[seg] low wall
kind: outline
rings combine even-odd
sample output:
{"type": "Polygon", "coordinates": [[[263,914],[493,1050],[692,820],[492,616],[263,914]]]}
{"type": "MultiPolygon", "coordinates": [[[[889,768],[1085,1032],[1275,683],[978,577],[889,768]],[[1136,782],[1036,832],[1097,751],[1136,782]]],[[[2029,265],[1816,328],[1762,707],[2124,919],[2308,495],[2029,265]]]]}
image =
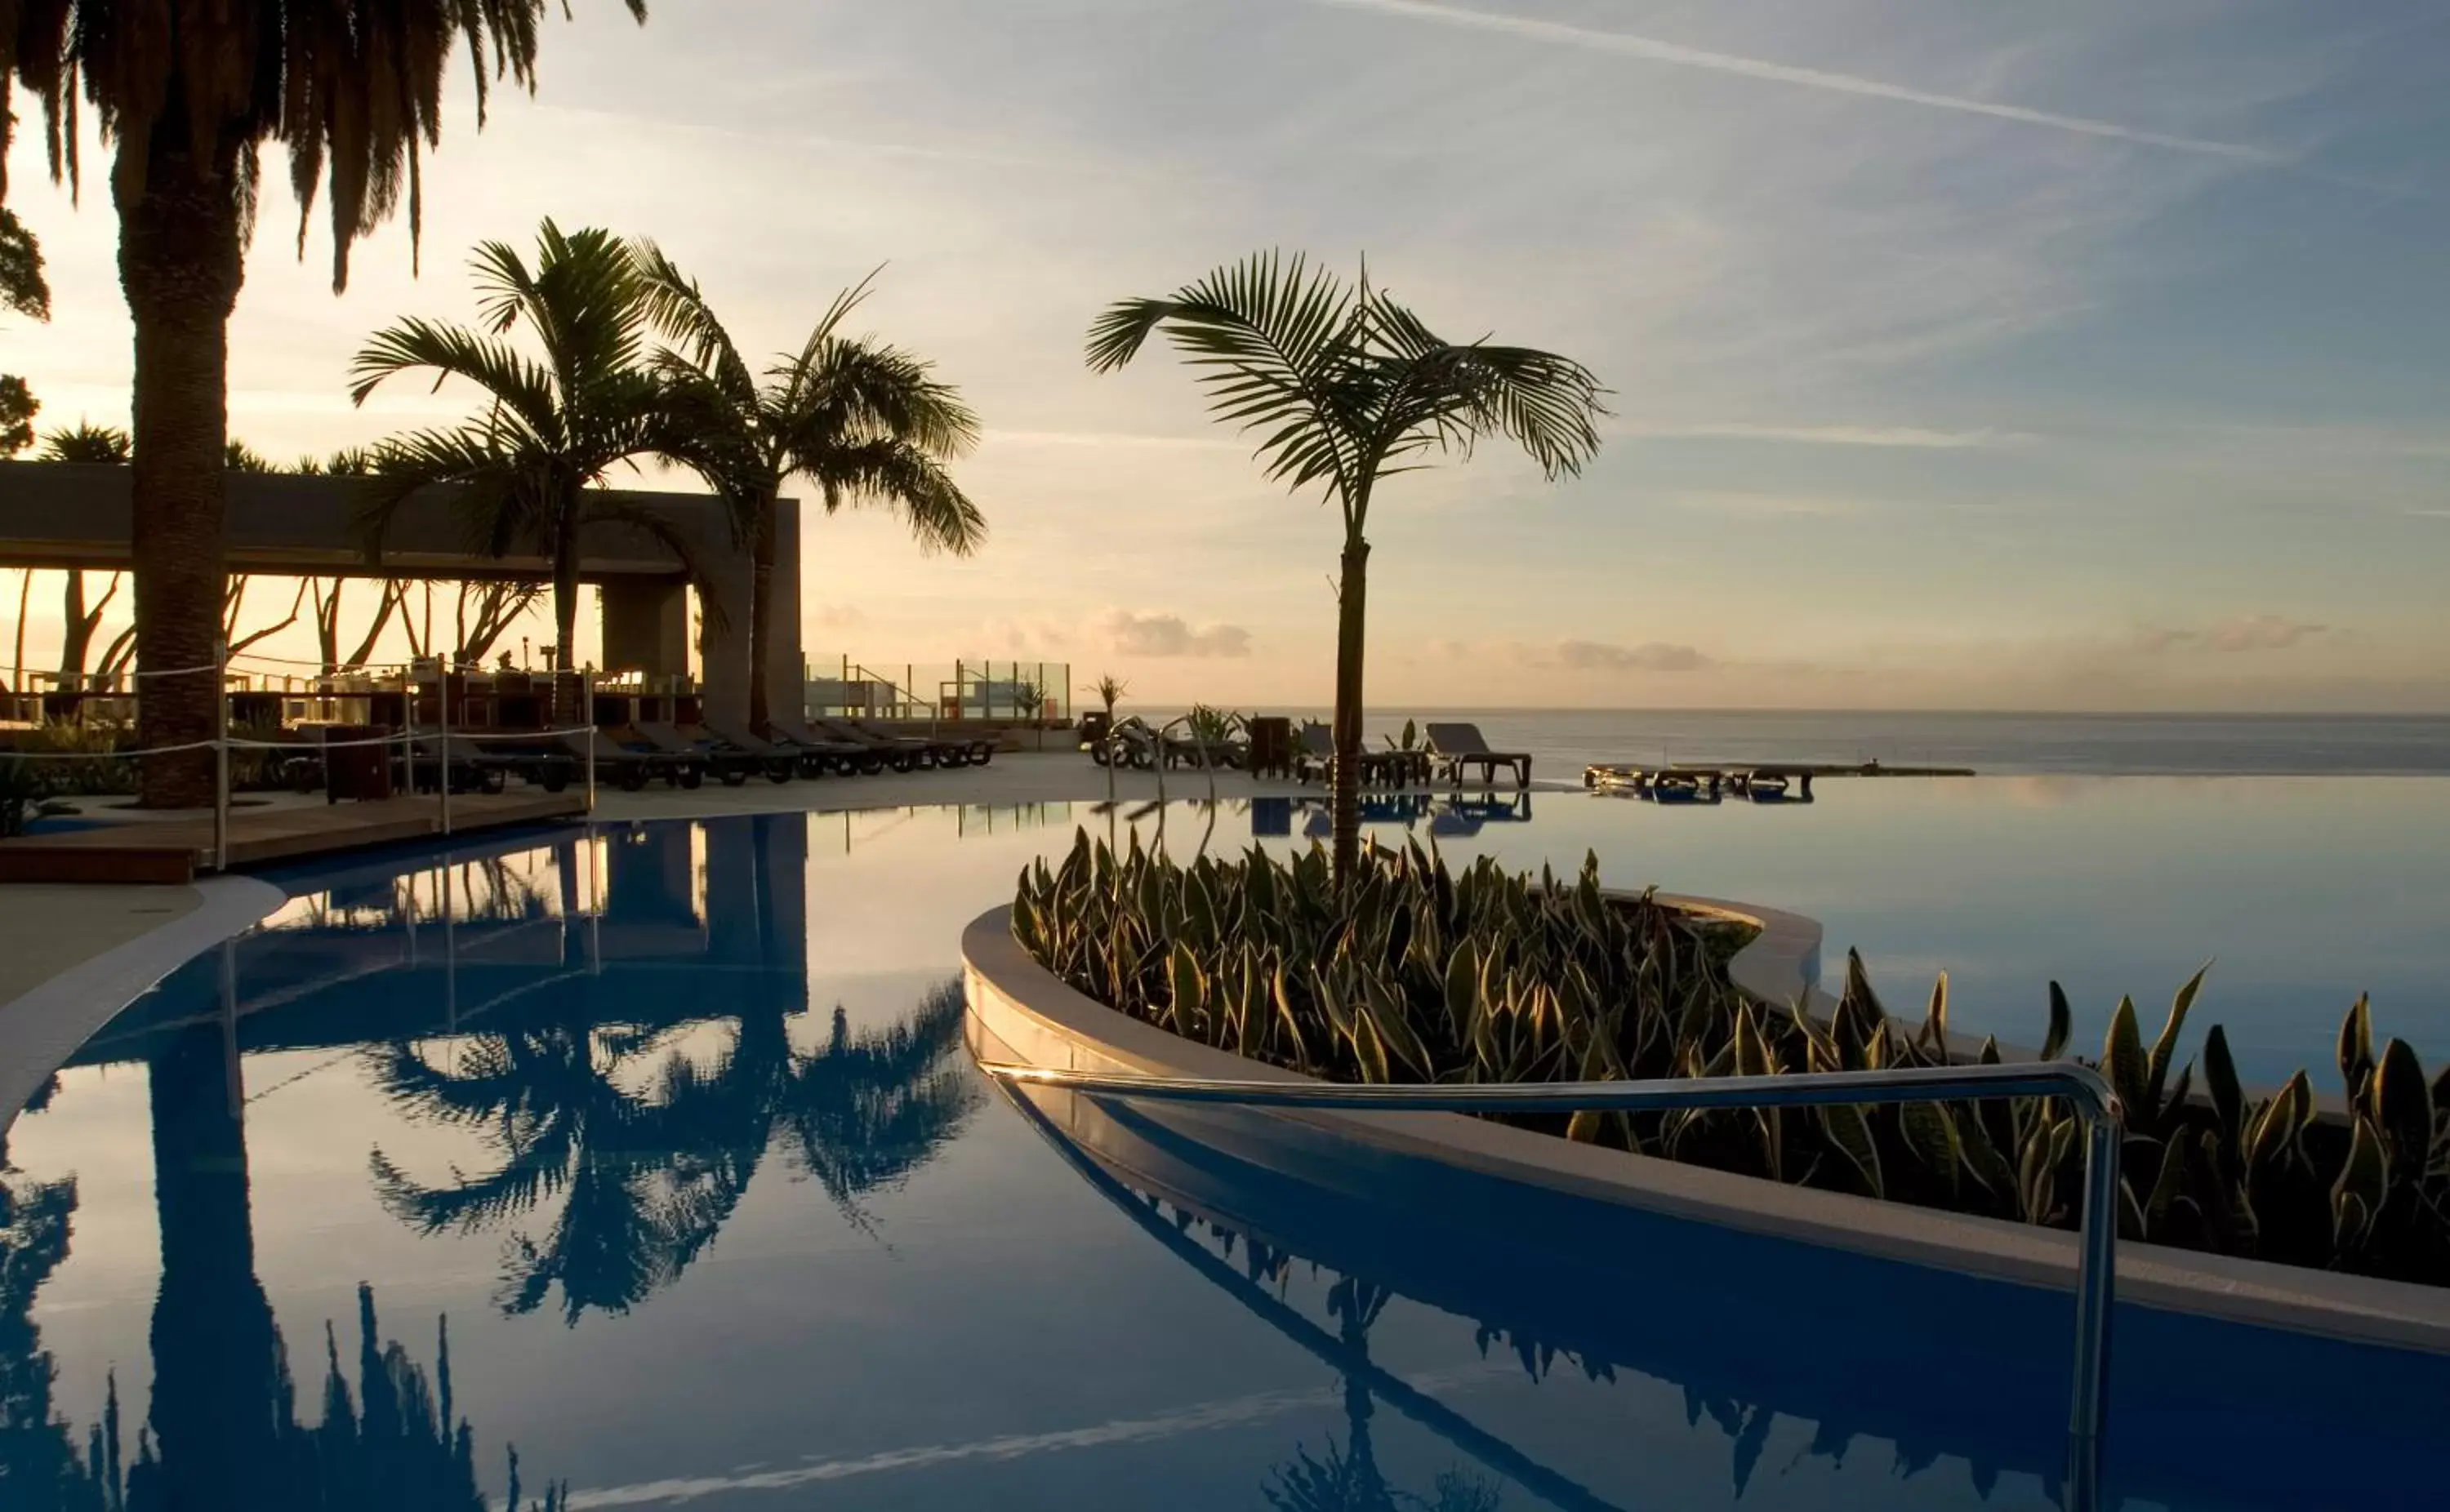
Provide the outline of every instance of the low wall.
{"type": "MultiPolygon", "coordinates": [[[[1574,1196],[1793,1241],[2024,1285],[2073,1291],[2078,1249],[2073,1233],[1777,1183],[1587,1145],[1458,1115],[1248,1109],[1248,1119],[1285,1121],[1344,1139],[1574,1196]]],[[[974,1044],[1031,1065],[1125,1075],[1300,1082],[1300,1075],[1197,1044],[1093,1001],[1039,965],[1011,937],[1008,907],[974,920],[962,940],[974,1044]]],[[[2450,1290],[2131,1243],[2120,1244],[2117,1284],[2121,1303],[2365,1343],[2450,1354],[2450,1290]]],[[[1777,911],[1715,901],[1709,910],[1761,925],[1762,933],[1731,968],[1741,986],[1778,1000],[1791,1000],[1806,932],[1817,956],[1818,926],[1777,911]]],[[[1029,1096],[1060,1128],[1090,1127],[1095,1098],[1032,1088],[1029,1096]]]]}

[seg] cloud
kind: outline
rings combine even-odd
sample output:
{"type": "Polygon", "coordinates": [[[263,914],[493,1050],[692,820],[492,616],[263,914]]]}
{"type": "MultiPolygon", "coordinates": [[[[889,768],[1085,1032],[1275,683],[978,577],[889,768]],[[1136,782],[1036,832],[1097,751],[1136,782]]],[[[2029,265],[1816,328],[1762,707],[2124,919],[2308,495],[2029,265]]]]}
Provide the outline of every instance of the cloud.
{"type": "Polygon", "coordinates": [[[2066,115],[1915,89],[1873,79],[1702,49],[1642,36],[1527,17],[1492,13],[1422,0],[1312,0],[1316,4],[1363,10],[1766,81],[1967,114],[2265,166],[2290,166],[2297,161],[2292,155],[2258,146],[2143,130],[2097,119],[2066,115]]]}
{"type": "Polygon", "coordinates": [[[2333,633],[2332,628],[2320,623],[2295,620],[2271,612],[2235,618],[2205,629],[2149,628],[2138,631],[2133,641],[2134,649],[2147,654],[2159,654],[2176,650],[2233,654],[2290,649],[2305,642],[2333,633]]]}
{"type": "Polygon", "coordinates": [[[854,629],[864,627],[867,622],[867,615],[856,606],[829,604],[823,604],[816,607],[808,616],[808,623],[819,628],[832,630],[854,629]]]}
{"type": "Polygon", "coordinates": [[[1537,653],[1539,660],[1570,669],[1622,672],[1682,673],[1706,669],[1717,665],[1716,660],[1690,645],[1651,641],[1631,647],[1583,640],[1566,640],[1537,653]]]}
{"type": "Polygon", "coordinates": [[[1118,655],[1156,659],[1177,658],[1243,658],[1251,655],[1251,632],[1242,627],[1227,624],[1212,624],[1195,628],[1179,615],[1168,613],[1140,613],[1118,608],[1108,610],[1095,621],[1095,633],[1118,655]]]}
{"type": "Polygon", "coordinates": [[[1839,424],[1796,425],[1721,422],[1624,427],[1624,434],[1653,439],[1752,440],[1811,445],[1945,450],[1996,449],[2030,444],[2038,438],[2031,434],[1984,428],[1968,431],[1946,431],[1912,426],[1871,426],[1839,424]]]}

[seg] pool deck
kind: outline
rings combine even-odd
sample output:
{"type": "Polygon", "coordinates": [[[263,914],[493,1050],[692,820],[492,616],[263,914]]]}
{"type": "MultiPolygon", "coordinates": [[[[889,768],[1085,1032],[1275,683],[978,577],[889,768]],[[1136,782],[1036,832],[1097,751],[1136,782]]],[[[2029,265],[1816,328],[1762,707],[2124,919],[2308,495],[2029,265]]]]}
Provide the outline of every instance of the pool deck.
{"type": "MultiPolygon", "coordinates": [[[[106,813],[112,822],[87,828],[0,841],[0,883],[90,884],[184,886],[213,863],[214,823],[210,812],[182,811],[154,815],[130,810],[106,813]]],[[[229,867],[234,869],[368,846],[429,838],[442,833],[440,804],[433,798],[405,797],[340,804],[280,794],[233,808],[228,819],[229,867]]],[[[505,793],[455,795],[450,803],[453,834],[578,816],[587,810],[583,792],[553,794],[534,789],[505,793]]]]}

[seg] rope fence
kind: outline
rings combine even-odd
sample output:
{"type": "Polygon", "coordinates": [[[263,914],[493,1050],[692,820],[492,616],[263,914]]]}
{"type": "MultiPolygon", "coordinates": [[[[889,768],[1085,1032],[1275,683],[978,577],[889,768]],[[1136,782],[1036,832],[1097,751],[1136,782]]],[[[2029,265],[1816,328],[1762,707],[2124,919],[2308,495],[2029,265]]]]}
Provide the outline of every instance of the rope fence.
{"type": "MultiPolygon", "coordinates": [[[[485,669],[446,661],[420,662],[393,671],[360,669],[344,675],[370,685],[346,696],[367,696],[377,690],[401,697],[402,723],[397,730],[368,737],[263,740],[230,733],[228,686],[234,662],[249,660],[318,667],[323,665],[224,649],[217,663],[192,668],[128,671],[127,680],[214,673],[224,695],[215,700],[215,735],[210,739],[159,746],[96,750],[0,750],[0,771],[15,771],[17,762],[71,763],[131,763],[154,758],[210,751],[214,760],[212,870],[229,869],[229,823],[233,751],[274,752],[305,759],[339,750],[397,747],[414,789],[421,766],[433,766],[441,834],[453,833],[453,742],[554,742],[597,732],[593,723],[534,729],[452,728],[449,679],[485,669]],[[418,688],[440,683],[439,721],[422,733],[416,725],[418,688]],[[439,750],[430,743],[439,736],[439,750]]],[[[596,800],[596,741],[591,738],[577,748],[540,753],[541,760],[576,758],[583,775],[586,812],[593,813],[596,800]]],[[[591,670],[545,674],[554,684],[567,675],[575,679],[582,711],[592,710],[596,679],[591,670]]],[[[541,779],[550,792],[561,790],[550,774],[541,779]]],[[[380,790],[389,791],[386,762],[380,790]]],[[[324,780],[329,788],[334,776],[327,766],[324,780]]]]}

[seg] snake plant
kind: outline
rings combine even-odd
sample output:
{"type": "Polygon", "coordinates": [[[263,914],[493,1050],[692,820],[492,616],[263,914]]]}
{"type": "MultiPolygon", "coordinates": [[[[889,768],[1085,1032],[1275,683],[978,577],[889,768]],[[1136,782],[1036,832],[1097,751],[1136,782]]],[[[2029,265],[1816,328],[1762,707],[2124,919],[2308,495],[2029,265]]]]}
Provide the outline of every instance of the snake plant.
{"type": "MultiPolygon", "coordinates": [[[[2003,1058],[1995,1039],[1971,1045],[1952,1035],[1944,973],[1916,1022],[1890,1014],[1852,951],[1835,1007],[1762,1001],[1735,986],[1726,966],[1749,932],[1643,894],[1604,890],[1594,856],[1572,877],[1507,872],[1485,857],[1457,871],[1417,844],[1374,852],[1340,885],[1324,849],[1177,863],[1134,837],[1120,852],[1081,833],[1060,862],[1035,861],[1020,877],[1011,927],[1030,956],[1086,996],[1198,1042],[1335,1081],[1517,1082],[1833,1072],[2003,1058]]],[[[2118,1005],[2098,1063],[2126,1106],[2122,1231],[2156,1243],[2438,1283],[2450,1282],[2450,1073],[2432,1082],[2404,1041],[2373,1048],[2369,1008],[2361,998],[2342,1030],[2343,1113],[2320,1117],[2303,1071],[2268,1095],[2248,1099],[2217,1025],[2196,1063],[2176,1064],[2176,1044],[2205,979],[2186,982],[2149,1048],[2131,1001],[2118,1005]]],[[[2081,1176],[2076,1119],[2050,1098],[1792,1111],[1595,1112],[1513,1120],[1568,1138],[1794,1183],[2043,1225],[2071,1227],[2081,1176]]],[[[2065,1054],[2073,1015],[2052,982],[2042,1058],[2065,1054]]]]}

